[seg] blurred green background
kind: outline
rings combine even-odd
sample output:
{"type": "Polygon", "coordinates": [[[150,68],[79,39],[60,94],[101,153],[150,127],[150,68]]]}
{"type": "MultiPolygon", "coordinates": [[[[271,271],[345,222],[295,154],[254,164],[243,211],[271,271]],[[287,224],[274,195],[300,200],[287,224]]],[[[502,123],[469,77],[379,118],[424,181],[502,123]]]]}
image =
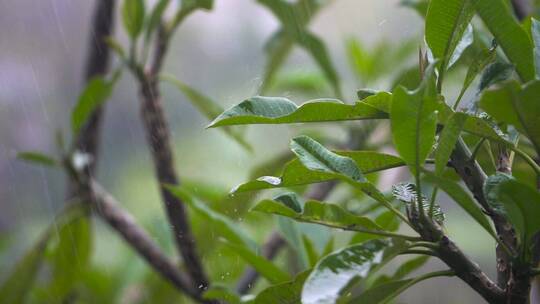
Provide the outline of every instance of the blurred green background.
{"type": "MultiPolygon", "coordinates": [[[[15,160],[16,151],[35,150],[55,154],[54,133],[58,130],[69,130],[70,112],[83,86],[82,78],[94,1],[30,0],[0,0],[0,280],[49,223],[64,204],[65,178],[60,170],[48,170],[15,160]]],[[[176,33],[163,69],[227,107],[259,93],[265,63],[264,44],[279,25],[273,15],[252,0],[217,0],[211,13],[200,11],[189,17],[176,33]]],[[[247,136],[254,148],[254,153],[247,152],[218,129],[204,129],[208,122],[173,85],[162,83],[163,102],[173,133],[176,164],[181,177],[194,192],[225,204],[217,207],[238,220],[240,225],[261,243],[275,224],[272,217],[244,212],[250,206],[247,197],[225,200],[228,190],[247,179],[252,168],[282,152],[287,151],[290,138],[303,130],[303,126],[256,126],[247,128],[247,136]]],[[[325,41],[342,82],[345,102],[355,101],[356,89],[368,86],[375,89],[387,89],[392,81],[391,77],[358,78],[347,56],[346,42],[353,38],[374,54],[408,45],[408,56],[386,68],[394,75],[402,69],[415,63],[415,55],[422,41],[423,21],[415,11],[404,7],[396,0],[335,0],[317,14],[309,28],[325,41]]],[[[173,251],[154,177],[150,157],[139,118],[138,89],[130,74],[124,73],[107,105],[97,179],[110,190],[169,253],[173,251]]],[[[100,221],[96,219],[93,266],[87,280],[98,302],[131,303],[168,303],[170,289],[150,272],[146,264],[129,249],[119,237],[100,221]]],[[[314,97],[333,96],[317,66],[303,50],[296,48],[278,74],[276,87],[271,90],[272,95],[286,96],[299,103],[314,97]],[[291,81],[304,78],[322,85],[307,93],[286,86],[291,81]]],[[[493,242],[474,222],[445,198],[440,202],[447,215],[447,231],[491,275],[495,274],[493,242]]],[[[425,282],[405,292],[398,302],[409,303],[478,303],[483,301],[456,278],[442,278],[425,282]]],[[[215,281],[233,283],[245,266],[238,258],[216,247],[214,238],[202,238],[199,247],[215,281]]],[[[409,178],[399,170],[392,170],[381,178],[381,189],[390,189],[391,183],[409,178]]],[[[327,125],[314,127],[340,139],[346,138],[343,130],[327,125]]],[[[128,41],[116,17],[116,37],[123,42],[128,41]]],[[[200,219],[192,217],[196,232],[202,232],[200,219]]],[[[33,299],[42,299],[47,290],[37,290],[33,299]]],[[[429,268],[438,269],[442,267],[438,262],[429,262],[429,268]]],[[[456,87],[449,86],[450,96],[456,95],[456,87]]],[[[383,69],[383,62],[376,62],[374,69],[383,69]]],[[[462,75],[463,71],[458,68],[453,74],[462,75]]],[[[279,258],[284,261],[287,253],[283,252],[279,258]]],[[[272,193],[260,193],[267,198],[272,193]]],[[[147,1],[148,8],[155,2],[147,1]]]]}

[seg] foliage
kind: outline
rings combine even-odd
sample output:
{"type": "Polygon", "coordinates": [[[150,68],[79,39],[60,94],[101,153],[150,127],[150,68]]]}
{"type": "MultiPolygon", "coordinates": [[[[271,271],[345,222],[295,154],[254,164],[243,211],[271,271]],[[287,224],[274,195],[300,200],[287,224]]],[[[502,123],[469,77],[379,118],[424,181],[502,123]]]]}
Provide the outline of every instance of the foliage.
{"type": "MultiPolygon", "coordinates": [[[[145,90],[163,80],[173,83],[194,107],[210,121],[209,128],[219,128],[247,150],[253,150],[240,125],[330,123],[350,136],[349,143],[336,145],[337,139],[299,134],[292,138],[289,152],[277,156],[254,170],[258,176],[232,189],[232,198],[210,191],[208,184],[162,185],[165,197],[178,198],[196,220],[182,224],[197,231],[196,243],[207,241],[202,259],[208,265],[213,261],[235,269],[248,264],[266,281],[261,288],[233,288],[230,284],[240,276],[236,271],[226,279],[217,271],[210,274],[208,289],[180,295],[152,271],[145,278],[147,293],[164,302],[187,298],[198,303],[210,298],[230,303],[387,303],[415,284],[435,277],[456,276],[491,303],[527,303],[529,289],[511,289],[528,285],[537,274],[540,222],[540,194],[533,186],[540,177],[540,168],[536,161],[540,152],[540,81],[535,79],[540,60],[540,27],[538,21],[519,23],[504,0],[453,0],[403,1],[403,5],[414,8],[425,21],[425,43],[417,66],[401,68],[415,43],[391,49],[385,41],[370,50],[354,39],[347,41],[347,52],[354,73],[363,84],[374,84],[384,78],[396,80],[387,90],[357,89],[358,100],[352,103],[342,101],[341,82],[323,41],[309,30],[309,22],[328,1],[308,0],[258,0],[280,23],[266,47],[267,62],[261,94],[287,85],[275,85],[276,74],[295,44],[303,48],[317,64],[334,94],[297,105],[287,97],[252,96],[224,111],[218,102],[171,75],[149,75],[145,69],[153,40],[164,49],[175,29],[194,11],[213,9],[212,0],[183,0],[176,8],[170,21],[163,18],[172,6],[167,0],[160,0],[149,10],[143,0],[124,0],[121,8],[122,24],[130,39],[127,48],[110,36],[107,43],[122,61],[110,76],[92,78],[82,91],[71,117],[73,139],[77,138],[95,112],[108,100],[122,71],[129,71],[145,90]],[[497,263],[504,263],[508,273],[498,273],[504,285],[498,287],[453,241],[444,226],[453,219],[447,218],[440,203],[439,188],[498,243],[497,263]],[[268,216],[276,216],[280,228],[275,234],[292,250],[277,258],[256,241],[270,226],[268,216]],[[409,173],[410,178],[394,185],[390,196],[377,182],[377,176],[395,168],[409,173]],[[449,75],[457,68],[463,68],[462,86],[455,101],[448,91],[449,75]],[[449,269],[411,276],[432,257],[440,259],[449,269]],[[398,257],[412,254],[417,256],[402,263],[394,274],[382,274],[378,271],[398,257]],[[287,189],[271,199],[263,198],[250,205],[253,198],[244,192],[287,189]],[[327,193],[343,182],[343,202],[327,193]],[[257,228],[249,234],[241,217],[251,217],[257,228]],[[307,196],[304,185],[313,190],[330,189],[324,194],[307,196]],[[231,200],[244,209],[231,212],[231,200]],[[479,83],[471,97],[466,94],[475,82],[479,83]],[[462,99],[469,99],[467,106],[459,106],[462,99]],[[384,138],[376,143],[374,134],[384,138]],[[220,242],[207,242],[219,237],[220,242]]],[[[80,297],[83,303],[97,299],[100,272],[91,268],[93,226],[87,209],[95,198],[93,176],[80,177],[92,156],[72,149],[53,157],[32,151],[18,154],[20,159],[51,167],[61,167],[91,195],[81,197],[90,201],[70,205],[59,217],[56,236],[49,227],[27,254],[22,257],[0,286],[0,298],[16,304],[29,298],[29,290],[36,299],[51,297],[53,302],[64,302],[80,297]],[[44,280],[38,275],[49,270],[51,278],[44,280]]],[[[319,89],[320,78],[307,78],[289,85],[308,96],[319,89]]],[[[187,264],[178,269],[156,270],[165,277],[191,266],[187,264]]],[[[169,144],[157,143],[166,150],[169,144]]]]}

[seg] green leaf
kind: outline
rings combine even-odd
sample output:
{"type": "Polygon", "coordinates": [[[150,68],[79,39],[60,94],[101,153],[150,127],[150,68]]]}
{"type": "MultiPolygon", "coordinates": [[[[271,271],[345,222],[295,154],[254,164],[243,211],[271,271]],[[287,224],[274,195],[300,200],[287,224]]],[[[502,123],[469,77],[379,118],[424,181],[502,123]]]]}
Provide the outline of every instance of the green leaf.
{"type": "Polygon", "coordinates": [[[245,246],[253,250],[257,248],[256,243],[245,234],[235,222],[221,214],[211,209],[203,203],[193,199],[191,195],[181,187],[177,186],[171,186],[167,185],[166,187],[169,192],[180,199],[191,209],[205,219],[209,223],[215,227],[215,231],[221,236],[232,243],[245,246]]]}
{"type": "Polygon", "coordinates": [[[89,269],[93,243],[91,222],[88,216],[81,216],[65,224],[59,229],[58,242],[52,253],[52,279],[47,288],[50,295],[54,298],[61,299],[65,299],[72,293],[74,288],[82,281],[85,274],[89,269]]]}
{"type": "MultiPolygon", "coordinates": [[[[434,58],[439,60],[440,74],[444,74],[445,70],[451,65],[451,61],[455,61],[467,46],[471,44],[473,39],[468,39],[465,44],[458,48],[474,14],[474,10],[470,0],[431,0],[429,6],[426,18],[426,22],[425,33],[426,41],[434,56],[434,58]],[[457,57],[452,58],[456,50],[457,57]]],[[[470,34],[466,38],[472,38],[472,29],[469,29],[470,34]]]]}
{"type": "Polygon", "coordinates": [[[409,165],[413,173],[419,170],[433,146],[435,139],[435,134],[437,123],[436,111],[438,107],[436,90],[432,67],[430,67],[426,74],[425,78],[420,86],[417,90],[411,92],[402,87],[398,87],[393,94],[393,99],[390,113],[392,136],[396,149],[405,162],[409,165]]]}
{"type": "Polygon", "coordinates": [[[483,188],[483,192],[487,202],[493,209],[496,212],[500,214],[505,214],[504,205],[500,202],[498,194],[498,188],[500,184],[506,181],[513,179],[511,175],[504,173],[500,172],[496,172],[495,174],[488,177],[484,183],[483,188]]]}
{"type": "Polygon", "coordinates": [[[540,221],[537,220],[540,215],[540,193],[527,185],[515,180],[508,180],[499,184],[496,190],[499,201],[503,203],[508,219],[515,226],[516,230],[522,237],[525,249],[529,251],[529,246],[532,242],[532,238],[536,233],[540,231],[540,221]]]}
{"type": "Polygon", "coordinates": [[[526,31],[520,25],[513,15],[508,5],[502,0],[471,0],[475,7],[476,11],[485,24],[489,29],[509,59],[514,64],[519,75],[524,82],[532,80],[535,76],[535,72],[533,52],[533,45],[526,31]]]}
{"type": "Polygon", "coordinates": [[[377,285],[374,287],[368,289],[358,296],[352,299],[347,303],[351,303],[382,304],[387,303],[396,297],[408,288],[412,286],[415,280],[412,279],[404,279],[406,280],[392,281],[377,285]]]}
{"type": "Polygon", "coordinates": [[[427,14],[429,4],[429,0],[403,0],[399,3],[405,7],[409,7],[415,10],[421,17],[425,17],[427,14]]]}
{"type": "Polygon", "coordinates": [[[144,0],[124,0],[122,11],[122,20],[126,31],[131,39],[131,40],[135,40],[141,32],[143,26],[144,18],[145,13],[144,0]]]}
{"type": "Polygon", "coordinates": [[[392,277],[392,280],[397,280],[401,279],[415,271],[427,263],[427,261],[432,257],[423,255],[411,259],[402,263],[394,273],[392,277]]]}
{"type": "Polygon", "coordinates": [[[50,234],[46,234],[15,264],[13,269],[9,275],[0,284],[0,299],[6,303],[24,303],[32,289],[35,279],[43,260],[50,234]]]}
{"type": "Polygon", "coordinates": [[[223,300],[227,303],[232,304],[238,304],[242,303],[240,297],[231,290],[225,286],[223,286],[214,284],[211,286],[204,292],[203,297],[204,299],[215,300],[223,300]]]}
{"type": "Polygon", "coordinates": [[[359,245],[355,245],[341,249],[325,257],[316,265],[304,284],[302,292],[302,303],[306,304],[325,303],[336,303],[344,289],[355,279],[360,278],[365,278],[368,274],[382,266],[397,255],[404,247],[403,242],[398,242],[386,240],[372,240],[359,245]]]}
{"type": "Polygon", "coordinates": [[[378,285],[367,290],[357,297],[354,298],[346,303],[358,303],[381,304],[387,303],[407,289],[412,286],[420,282],[431,278],[445,276],[452,276],[455,274],[451,271],[440,271],[426,274],[412,279],[408,279],[397,281],[392,281],[384,284],[378,285]]]}
{"type": "Polygon", "coordinates": [[[264,93],[272,86],[274,77],[278,70],[285,60],[287,56],[293,48],[294,44],[294,40],[289,37],[281,30],[275,33],[269,40],[266,44],[265,48],[266,58],[267,56],[264,73],[260,90],[261,93],[264,93]]]}
{"type": "MultiPolygon", "coordinates": [[[[321,5],[318,1],[299,1],[295,4],[280,0],[258,0],[259,3],[267,7],[280,21],[282,28],[278,33],[274,35],[271,41],[274,42],[274,46],[279,45],[279,47],[274,47],[272,56],[267,67],[267,75],[274,73],[277,68],[283,61],[285,57],[290,51],[293,42],[303,47],[313,58],[321,69],[333,87],[337,97],[341,95],[337,74],[328,54],[325,46],[321,40],[307,30],[306,25],[321,5]],[[275,38],[280,36],[284,38],[275,38]]],[[[265,77],[268,81],[271,77],[265,77]]]]}
{"type": "Polygon", "coordinates": [[[451,154],[455,147],[456,143],[468,117],[466,114],[457,112],[459,113],[453,113],[447,121],[439,138],[438,146],[435,151],[435,175],[441,175],[447,166],[451,154]]]}
{"type": "MultiPolygon", "coordinates": [[[[504,134],[503,134],[484,119],[480,117],[468,114],[464,114],[467,118],[463,126],[463,130],[471,134],[475,135],[479,137],[484,137],[502,144],[512,146],[513,144],[508,141],[504,134]]],[[[440,103],[438,109],[439,113],[438,118],[440,124],[444,125],[448,123],[448,119],[456,113],[450,107],[444,103],[440,103]]]]}
{"type": "Polygon", "coordinates": [[[276,266],[270,261],[265,258],[261,255],[255,253],[244,246],[240,245],[234,244],[230,242],[223,240],[227,248],[228,248],[237,254],[254,268],[259,274],[265,278],[270,282],[274,284],[282,283],[291,279],[289,274],[285,272],[276,266]]]}
{"type": "Polygon", "coordinates": [[[82,92],[74,109],[73,110],[71,119],[72,131],[74,135],[78,134],[79,132],[97,108],[103,104],[110,96],[117,78],[120,76],[117,72],[111,81],[108,81],[100,77],[95,77],[90,80],[82,92]]]}
{"type": "Polygon", "coordinates": [[[316,36],[310,33],[305,33],[298,41],[301,46],[305,48],[307,52],[311,55],[323,72],[330,83],[334,89],[336,96],[342,96],[341,92],[338,76],[336,71],[331,61],[326,47],[322,41],[316,36]]]}
{"type": "MultiPolygon", "coordinates": [[[[171,75],[165,75],[160,78],[174,85],[184,94],[194,107],[196,107],[204,116],[210,120],[213,120],[223,112],[223,108],[218,103],[177,79],[171,75]]],[[[252,151],[252,147],[245,141],[243,129],[241,129],[230,127],[224,127],[223,131],[248,151],[252,151]]]]}
{"type": "Polygon", "coordinates": [[[510,78],[514,70],[514,66],[510,64],[503,62],[498,61],[489,65],[485,70],[482,75],[478,88],[479,91],[483,91],[493,85],[506,80],[510,78]]]}
{"type": "Polygon", "coordinates": [[[458,102],[461,99],[474,80],[477,76],[479,74],[491,63],[495,60],[496,56],[496,48],[488,49],[483,47],[475,53],[471,63],[470,63],[458,98],[458,102]]]}
{"type": "Polygon", "coordinates": [[[311,267],[315,266],[319,258],[319,255],[312,241],[306,235],[302,235],[302,240],[303,246],[307,255],[307,256],[310,268],[311,267]]]}
{"type": "MultiPolygon", "coordinates": [[[[337,177],[333,174],[316,171],[312,171],[305,167],[300,160],[295,159],[286,164],[280,177],[270,176],[263,176],[256,179],[240,185],[231,191],[237,193],[256,190],[289,187],[317,183],[335,179],[337,177]]],[[[352,159],[361,172],[366,174],[403,166],[404,162],[399,157],[372,151],[349,151],[345,152],[333,152],[339,155],[352,159]]]]}
{"type": "Polygon", "coordinates": [[[279,215],[291,218],[297,221],[322,225],[335,228],[352,231],[361,231],[370,230],[379,231],[383,229],[367,217],[358,216],[349,212],[337,205],[324,203],[312,200],[306,202],[304,206],[299,210],[286,202],[291,201],[290,197],[294,194],[286,194],[277,197],[272,200],[267,199],[260,202],[250,210],[279,215]]]}
{"type": "Polygon", "coordinates": [[[532,21],[531,28],[531,32],[534,44],[534,57],[536,72],[537,77],[540,77],[540,22],[532,17],[531,23],[532,21]]]}
{"type": "Polygon", "coordinates": [[[181,7],[181,9],[187,11],[191,11],[197,9],[203,9],[208,10],[212,9],[214,0],[182,0],[181,7]]]}
{"type": "Polygon", "coordinates": [[[254,303],[261,304],[296,304],[301,302],[301,295],[302,287],[310,272],[311,271],[306,271],[297,275],[294,280],[287,282],[268,287],[259,293],[254,300],[254,303]]]}
{"type": "Polygon", "coordinates": [[[338,155],[328,150],[318,142],[306,136],[300,136],[293,139],[291,143],[291,150],[294,152],[305,167],[311,170],[343,176],[355,182],[365,182],[366,180],[359,168],[357,167],[355,162],[350,158],[338,155]]]}
{"type": "Polygon", "coordinates": [[[450,180],[430,173],[426,173],[426,180],[434,184],[438,187],[444,191],[464,210],[493,237],[497,239],[497,236],[493,230],[487,218],[483,212],[476,204],[472,197],[458,184],[450,180]]]}
{"type": "Polygon", "coordinates": [[[45,154],[38,152],[20,152],[18,153],[17,154],[17,159],[36,164],[49,167],[54,167],[58,165],[58,161],[53,158],[45,154]]]}
{"type": "Polygon", "coordinates": [[[253,124],[283,124],[313,122],[322,122],[384,118],[388,116],[369,103],[379,103],[390,102],[391,96],[389,93],[381,93],[367,98],[361,102],[358,102],[353,105],[345,104],[337,100],[315,100],[305,103],[298,107],[295,103],[286,98],[257,96],[246,100],[239,104],[227,110],[217,117],[208,127],[214,127],[230,125],[253,124]]]}
{"type": "Polygon", "coordinates": [[[146,45],[150,40],[152,33],[157,29],[160,24],[162,17],[162,16],[166,9],[170,1],[171,0],[159,0],[152,10],[145,29],[145,35],[144,40],[146,45]]]}
{"type": "Polygon", "coordinates": [[[120,42],[115,39],[114,37],[110,36],[108,37],[106,37],[104,41],[105,41],[108,47],[116,53],[116,55],[120,57],[120,59],[125,60],[123,61],[127,60],[126,54],[120,42]]]}
{"type": "Polygon", "coordinates": [[[540,108],[538,105],[538,96],[540,96],[540,81],[536,80],[526,85],[522,88],[517,82],[513,81],[506,83],[498,89],[486,91],[482,96],[479,103],[484,110],[498,121],[513,125],[522,133],[527,135],[535,147],[537,151],[540,151],[540,128],[537,127],[540,125],[540,108]]]}
{"type": "MultiPolygon", "coordinates": [[[[395,198],[401,201],[406,204],[408,210],[413,210],[412,206],[416,206],[418,197],[415,185],[410,183],[401,183],[392,186],[392,193],[395,198]]],[[[435,204],[433,214],[433,219],[442,226],[445,220],[445,215],[442,211],[441,207],[437,204],[435,204]]],[[[422,195],[422,205],[424,210],[428,215],[430,208],[430,203],[426,197],[422,195]]]]}

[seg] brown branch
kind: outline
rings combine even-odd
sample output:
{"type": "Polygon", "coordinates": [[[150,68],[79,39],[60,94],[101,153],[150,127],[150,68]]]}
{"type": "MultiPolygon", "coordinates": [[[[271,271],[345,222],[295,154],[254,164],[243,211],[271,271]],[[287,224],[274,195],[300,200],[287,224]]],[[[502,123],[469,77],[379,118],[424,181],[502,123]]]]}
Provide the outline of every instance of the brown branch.
{"type": "Polygon", "coordinates": [[[100,185],[95,182],[91,182],[90,191],[91,202],[97,214],[116,231],[121,235],[124,239],[153,269],[174,286],[192,298],[199,302],[205,302],[200,297],[200,292],[192,286],[190,278],[179,270],[178,266],[171,261],[167,257],[154,242],[150,236],[141,228],[137,224],[132,216],[127,212],[119,207],[120,205],[113,196],[106,192],[100,185]]]}
{"type": "Polygon", "coordinates": [[[496,284],[480,269],[478,265],[471,261],[457,246],[454,242],[444,235],[439,242],[440,247],[437,251],[439,258],[449,266],[456,274],[460,278],[465,282],[479,294],[489,303],[495,304],[499,303],[504,304],[506,303],[505,291],[496,284]]]}
{"type": "Polygon", "coordinates": [[[171,145],[170,132],[161,103],[158,82],[158,76],[168,48],[169,36],[161,26],[158,36],[157,35],[153,63],[149,70],[140,78],[141,114],[148,142],[152,155],[155,171],[159,185],[162,198],[164,202],[168,220],[171,224],[177,249],[181,255],[192,280],[192,285],[201,293],[208,285],[208,280],[197,252],[194,237],[191,231],[188,215],[182,201],[163,188],[165,184],[179,185],[179,180],[175,169],[171,145]]]}
{"type": "MultiPolygon", "coordinates": [[[[471,153],[461,139],[457,144],[451,156],[451,165],[461,177],[477,201],[491,218],[495,226],[498,235],[505,244],[510,248],[514,248],[517,241],[512,226],[505,217],[494,211],[484,196],[483,190],[483,186],[487,176],[477,162],[471,158],[471,153]]],[[[510,269],[510,256],[497,244],[497,261],[498,281],[500,288],[505,288],[508,280],[508,276],[510,269]]]]}
{"type": "MultiPolygon", "coordinates": [[[[262,256],[270,260],[274,258],[278,253],[286,244],[285,240],[278,231],[273,231],[265,242],[262,247],[262,256]]],[[[254,285],[259,278],[259,274],[255,269],[250,267],[244,273],[238,281],[236,289],[239,294],[246,294],[254,285]]],[[[331,181],[314,186],[306,196],[311,199],[318,200],[324,200],[335,187],[337,183],[336,181],[331,181]]]]}
{"type": "MultiPolygon", "coordinates": [[[[113,30],[115,0],[99,0],[95,9],[93,18],[90,38],[85,70],[85,81],[87,82],[95,76],[104,75],[108,72],[109,64],[110,52],[105,40],[106,37],[110,36],[113,30]]],[[[86,169],[88,175],[93,176],[97,165],[97,154],[99,146],[99,141],[103,108],[97,107],[81,130],[74,142],[76,150],[89,154],[93,160],[86,169]]],[[[69,181],[69,193],[73,194],[76,190],[72,181],[69,181]]]]}

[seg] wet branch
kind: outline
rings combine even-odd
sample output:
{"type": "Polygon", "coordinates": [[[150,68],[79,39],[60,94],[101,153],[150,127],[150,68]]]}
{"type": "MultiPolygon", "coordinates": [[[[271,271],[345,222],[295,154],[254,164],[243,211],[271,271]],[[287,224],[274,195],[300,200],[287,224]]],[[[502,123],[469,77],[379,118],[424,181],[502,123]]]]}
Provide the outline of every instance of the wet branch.
{"type": "Polygon", "coordinates": [[[179,267],[168,258],[154,242],[150,236],[136,223],[134,219],[129,213],[122,209],[114,197],[107,192],[98,184],[92,181],[90,185],[90,192],[91,202],[97,214],[117,232],[121,235],[124,240],[160,275],[178,289],[199,302],[206,302],[200,298],[200,292],[193,287],[190,279],[187,275],[180,271],[179,267]]]}
{"type": "MultiPolygon", "coordinates": [[[[105,41],[106,37],[110,36],[113,30],[114,16],[115,0],[98,0],[95,9],[92,22],[85,69],[85,82],[90,81],[93,77],[106,75],[109,69],[110,51],[105,41]]],[[[93,176],[95,172],[97,164],[97,155],[99,147],[99,140],[102,121],[102,117],[103,107],[97,107],[81,130],[74,142],[75,149],[91,156],[93,160],[86,168],[86,174],[93,176]]],[[[76,192],[75,185],[72,181],[69,181],[68,191],[71,195],[76,192]]]]}
{"type": "Polygon", "coordinates": [[[158,82],[158,78],[164,58],[168,49],[170,34],[161,26],[156,39],[153,60],[149,69],[138,76],[140,88],[141,106],[141,115],[147,139],[151,152],[155,171],[168,219],[172,227],[176,246],[183,259],[184,263],[191,278],[193,287],[200,292],[204,291],[208,285],[208,280],[197,252],[195,240],[191,230],[187,212],[182,201],[163,188],[167,184],[176,185],[180,184],[177,172],[175,168],[172,152],[170,130],[162,107],[158,82]]]}

